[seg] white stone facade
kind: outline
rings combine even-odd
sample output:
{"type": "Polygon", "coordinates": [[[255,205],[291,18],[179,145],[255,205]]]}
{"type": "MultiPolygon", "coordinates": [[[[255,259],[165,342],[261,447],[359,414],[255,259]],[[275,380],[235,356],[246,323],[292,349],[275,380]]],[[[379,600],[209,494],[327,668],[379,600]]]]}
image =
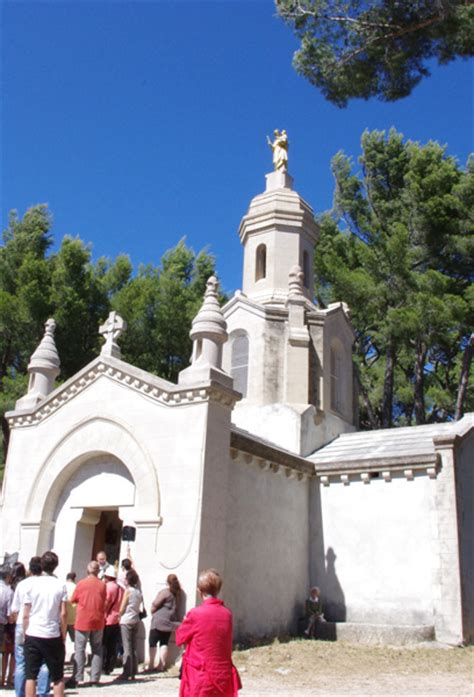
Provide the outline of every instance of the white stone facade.
{"type": "MultiPolygon", "coordinates": [[[[367,433],[357,432],[357,412],[352,367],[353,334],[348,307],[340,302],[323,309],[313,304],[312,259],[318,233],[310,206],[292,189],[292,179],[285,170],[268,174],[266,192],[254,198],[239,230],[244,249],[243,288],[221,310],[217,303],[217,280],[210,278],[203,305],[192,325],[193,358],[175,385],[121,361],[117,340],[126,324],[113,313],[100,329],[106,339],[101,355],[53,392],[53,382],[59,367],[51,323],[30,364],[30,389],[8,416],[12,434],[1,495],[0,553],[18,551],[22,560],[53,547],[60,557],[59,576],[73,569],[81,576],[95,549],[127,524],[137,531],[130,549],[149,604],[169,573],[176,573],[183,584],[188,609],[196,602],[195,586],[199,570],[212,565],[224,574],[223,596],[234,612],[236,637],[272,635],[294,630],[310,585],[321,585],[328,620],[345,622],[352,636],[359,636],[364,626],[390,628],[389,636],[401,635],[403,627],[454,644],[474,638],[473,519],[472,512],[474,425],[472,414],[458,423],[367,433]]],[[[118,558],[125,557],[128,543],[119,541],[118,558]]]]}

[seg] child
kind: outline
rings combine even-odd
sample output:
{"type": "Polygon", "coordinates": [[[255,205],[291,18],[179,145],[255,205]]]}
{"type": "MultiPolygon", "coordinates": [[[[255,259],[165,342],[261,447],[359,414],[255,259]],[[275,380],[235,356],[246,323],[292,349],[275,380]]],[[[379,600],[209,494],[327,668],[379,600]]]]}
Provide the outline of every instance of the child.
{"type": "Polygon", "coordinates": [[[309,598],[305,602],[305,617],[308,621],[308,624],[304,634],[309,637],[315,637],[317,624],[324,619],[322,612],[322,604],[320,596],[320,589],[316,586],[311,589],[309,598]]]}

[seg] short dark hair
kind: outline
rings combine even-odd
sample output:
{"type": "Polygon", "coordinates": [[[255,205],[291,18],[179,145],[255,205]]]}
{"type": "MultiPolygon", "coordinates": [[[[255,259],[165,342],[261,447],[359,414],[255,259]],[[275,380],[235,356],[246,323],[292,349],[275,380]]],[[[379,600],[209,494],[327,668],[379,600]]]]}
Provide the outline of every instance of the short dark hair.
{"type": "Polygon", "coordinates": [[[127,558],[126,558],[121,561],[121,566],[127,571],[131,570],[132,569],[132,565],[131,561],[127,558]]]}
{"type": "Polygon", "coordinates": [[[75,582],[77,576],[76,572],[75,572],[72,571],[67,574],[66,579],[67,581],[71,581],[75,582]]]}
{"type": "Polygon", "coordinates": [[[24,564],[21,562],[15,562],[13,565],[11,574],[12,578],[12,588],[15,589],[19,582],[23,580],[26,576],[26,570],[24,564]]]}
{"type": "Polygon", "coordinates": [[[57,555],[52,551],[47,551],[42,555],[41,560],[41,566],[44,572],[48,574],[52,574],[56,568],[58,564],[59,560],[57,555]]]}
{"type": "Polygon", "coordinates": [[[136,571],[132,569],[129,569],[126,574],[126,578],[128,585],[132,587],[136,587],[138,585],[139,581],[139,577],[136,571]]]}
{"type": "Polygon", "coordinates": [[[33,556],[30,560],[29,565],[29,570],[31,574],[37,576],[41,575],[43,570],[42,567],[41,561],[41,557],[37,556],[33,556]]]}
{"type": "Polygon", "coordinates": [[[10,573],[10,568],[6,566],[1,566],[0,569],[0,580],[6,581],[9,576],[10,576],[11,572],[10,573]]]}

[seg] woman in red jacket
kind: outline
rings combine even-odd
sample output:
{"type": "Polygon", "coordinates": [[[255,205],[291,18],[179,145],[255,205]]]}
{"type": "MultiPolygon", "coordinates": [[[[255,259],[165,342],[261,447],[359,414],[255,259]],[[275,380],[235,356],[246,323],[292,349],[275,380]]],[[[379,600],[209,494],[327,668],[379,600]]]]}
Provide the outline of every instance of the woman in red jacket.
{"type": "Polygon", "coordinates": [[[216,570],[210,569],[200,573],[198,581],[198,591],[203,600],[201,605],[190,610],[176,633],[176,645],[186,644],[186,650],[183,657],[182,674],[179,697],[236,697],[241,686],[237,671],[232,662],[232,614],[217,597],[222,585],[222,578],[216,570]]]}

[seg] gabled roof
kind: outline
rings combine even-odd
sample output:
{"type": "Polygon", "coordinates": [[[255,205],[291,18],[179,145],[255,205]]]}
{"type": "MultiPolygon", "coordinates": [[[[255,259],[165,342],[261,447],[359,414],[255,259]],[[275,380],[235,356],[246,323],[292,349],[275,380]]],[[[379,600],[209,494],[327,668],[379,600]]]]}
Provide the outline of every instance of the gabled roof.
{"type": "Polygon", "coordinates": [[[145,396],[151,400],[167,406],[176,406],[198,401],[206,401],[211,397],[230,405],[235,402],[235,392],[213,381],[188,385],[177,385],[119,359],[109,356],[100,355],[72,377],[58,387],[46,398],[33,407],[26,409],[17,409],[6,414],[10,427],[29,426],[37,424],[48,417],[99,379],[105,377],[125,386],[130,389],[145,396]]]}

